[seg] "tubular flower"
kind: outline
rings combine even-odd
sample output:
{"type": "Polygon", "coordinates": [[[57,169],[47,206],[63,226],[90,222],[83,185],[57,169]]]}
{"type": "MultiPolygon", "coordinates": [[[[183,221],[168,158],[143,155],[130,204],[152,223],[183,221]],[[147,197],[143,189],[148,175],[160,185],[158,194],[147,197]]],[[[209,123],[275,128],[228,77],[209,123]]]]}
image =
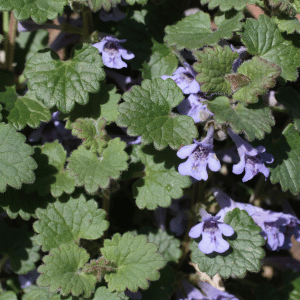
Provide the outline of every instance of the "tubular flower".
{"type": "Polygon", "coordinates": [[[194,140],[194,144],[189,145],[185,146],[178,150],[177,155],[181,159],[188,157],[187,161],[179,165],[178,170],[181,175],[189,175],[198,180],[208,180],[207,166],[214,172],[221,170],[221,165],[218,159],[213,151],[213,140],[214,128],[211,126],[208,130],[206,138],[200,142],[194,140]]]}
{"type": "Polygon", "coordinates": [[[119,44],[124,42],[127,40],[120,40],[114,37],[108,36],[106,36],[99,42],[92,45],[98,49],[101,54],[102,52],[102,57],[104,65],[110,68],[120,69],[125,67],[126,69],[127,65],[121,58],[128,60],[132,59],[136,56],[134,54],[130,52],[123,48],[123,47],[119,44]]]}

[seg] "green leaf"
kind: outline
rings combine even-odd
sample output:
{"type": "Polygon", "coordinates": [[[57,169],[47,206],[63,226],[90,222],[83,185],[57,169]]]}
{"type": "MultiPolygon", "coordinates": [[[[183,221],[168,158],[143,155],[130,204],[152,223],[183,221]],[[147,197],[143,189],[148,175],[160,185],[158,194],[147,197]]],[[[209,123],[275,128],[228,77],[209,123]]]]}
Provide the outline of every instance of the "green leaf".
{"type": "Polygon", "coordinates": [[[55,295],[51,293],[50,294],[49,288],[39,287],[35,285],[32,285],[24,289],[25,294],[22,298],[22,300],[61,300],[61,298],[58,294],[57,296],[59,297],[55,297],[55,295]]]}
{"type": "Polygon", "coordinates": [[[268,0],[269,4],[270,5],[272,9],[272,14],[274,11],[274,14],[278,13],[282,13],[286,14],[290,16],[295,16],[297,12],[293,4],[288,0],[268,0]]]}
{"type": "Polygon", "coordinates": [[[228,95],[232,94],[231,85],[225,79],[225,75],[232,73],[232,65],[235,59],[237,59],[239,55],[237,52],[233,52],[227,45],[223,48],[218,45],[212,48],[206,48],[202,51],[197,51],[193,53],[198,62],[193,65],[195,71],[199,73],[196,77],[196,79],[201,85],[201,91],[211,94],[212,93],[219,93],[228,95]]]}
{"type": "Polygon", "coordinates": [[[276,100],[280,103],[287,107],[291,116],[293,119],[295,130],[299,131],[300,133],[300,97],[298,92],[291,87],[283,87],[278,89],[277,93],[275,95],[276,100]]]}
{"type": "Polygon", "coordinates": [[[280,76],[281,68],[277,65],[269,62],[264,59],[258,57],[254,57],[254,58],[243,63],[238,69],[238,73],[242,74],[251,79],[245,86],[241,87],[238,91],[234,93],[233,98],[242,102],[245,104],[250,103],[255,103],[259,100],[258,96],[266,93],[271,88],[275,86],[276,82],[276,78],[280,76]]]}
{"type": "Polygon", "coordinates": [[[127,133],[132,136],[142,136],[142,143],[148,144],[153,142],[156,149],[162,150],[169,145],[174,149],[178,148],[183,144],[185,145],[191,143],[192,139],[197,136],[197,131],[192,118],[188,116],[178,116],[171,112],[172,108],[178,105],[183,99],[183,95],[181,90],[172,79],[163,80],[159,78],[152,80],[144,80],[141,86],[133,86],[130,92],[124,93],[123,98],[126,102],[119,104],[119,110],[120,114],[117,121],[117,125],[128,127],[127,133]]]}
{"type": "Polygon", "coordinates": [[[174,271],[168,265],[160,271],[160,277],[158,281],[155,281],[151,283],[149,288],[145,291],[141,291],[142,293],[142,299],[145,300],[167,300],[171,299],[171,296],[174,292],[174,288],[176,280],[175,277],[174,271]]]}
{"type": "Polygon", "coordinates": [[[61,61],[56,53],[49,49],[37,52],[26,64],[24,72],[25,77],[28,78],[28,83],[29,89],[35,91],[38,100],[43,100],[46,106],[50,108],[55,105],[60,111],[65,113],[70,112],[73,108],[76,101],[82,105],[87,104],[89,100],[89,92],[94,93],[98,91],[100,87],[99,81],[104,79],[103,63],[98,51],[95,47],[84,44],[82,45],[77,45],[73,48],[71,56],[72,58],[68,61],[61,61]]]}
{"type": "Polygon", "coordinates": [[[300,191],[300,180],[299,176],[300,162],[300,139],[299,132],[295,130],[294,126],[291,122],[283,131],[281,137],[271,143],[266,143],[267,152],[272,154],[274,157],[274,161],[269,167],[271,172],[270,181],[275,184],[279,182],[283,191],[290,190],[294,194],[298,194],[300,191]]]}
{"type": "Polygon", "coordinates": [[[17,298],[16,294],[12,291],[5,291],[7,292],[2,292],[0,296],[0,300],[17,300],[17,298]]]}
{"type": "Polygon", "coordinates": [[[295,36],[290,36],[288,39],[283,37],[276,25],[276,24],[265,15],[260,15],[258,20],[251,19],[247,19],[242,36],[242,40],[247,48],[247,50],[250,54],[255,55],[274,63],[278,65],[282,68],[282,73],[281,75],[285,80],[296,81],[298,74],[297,69],[300,65],[300,48],[295,46],[299,38],[295,36]]]}
{"type": "Polygon", "coordinates": [[[87,105],[86,104],[83,111],[82,106],[76,103],[74,107],[69,116],[70,122],[75,122],[79,118],[90,118],[97,119],[101,117],[107,120],[107,122],[115,122],[119,114],[118,109],[118,103],[121,98],[120,94],[116,93],[117,88],[113,85],[106,85],[103,80],[100,84],[100,90],[98,93],[94,93],[89,95],[90,99],[87,105]]]}
{"type": "Polygon", "coordinates": [[[24,254],[24,258],[21,259],[20,262],[18,260],[14,260],[14,264],[12,261],[11,264],[11,268],[15,273],[20,274],[26,274],[31,271],[32,271],[36,268],[35,264],[40,258],[40,253],[39,255],[40,247],[35,241],[35,237],[30,233],[29,235],[30,235],[31,246],[29,248],[29,244],[28,242],[28,247],[25,247],[26,255],[26,257],[24,254]]]}
{"type": "Polygon", "coordinates": [[[38,128],[41,122],[49,122],[51,119],[51,114],[49,109],[35,98],[35,93],[28,91],[24,97],[18,98],[14,106],[10,112],[8,116],[8,121],[15,126],[17,130],[21,130],[27,125],[33,128],[38,128]]]}
{"type": "Polygon", "coordinates": [[[39,207],[45,207],[48,201],[52,201],[54,199],[51,197],[42,197],[35,193],[33,194],[27,194],[24,188],[19,190],[14,189],[9,186],[6,191],[1,195],[0,200],[0,205],[6,212],[10,218],[14,219],[19,216],[25,220],[29,220],[35,214],[35,210],[39,207]]]}
{"type": "Polygon", "coordinates": [[[223,11],[228,11],[232,9],[239,11],[243,10],[246,6],[247,2],[249,4],[254,4],[258,2],[255,0],[225,0],[227,1],[219,0],[200,0],[201,4],[207,4],[208,2],[208,7],[209,9],[213,9],[219,6],[220,10],[223,11]]]}
{"type": "Polygon", "coordinates": [[[26,192],[31,193],[36,190],[40,196],[46,196],[51,192],[52,197],[60,197],[64,192],[70,194],[74,191],[75,187],[75,179],[70,174],[69,170],[66,170],[64,167],[66,160],[66,152],[61,144],[56,140],[51,143],[47,143],[42,146],[35,147],[35,153],[33,157],[38,162],[38,167],[36,171],[36,181],[32,185],[26,186],[26,192]]]}
{"type": "Polygon", "coordinates": [[[149,62],[144,62],[143,66],[142,75],[144,79],[150,79],[159,78],[163,75],[170,75],[170,76],[174,73],[177,68],[178,64],[177,58],[170,48],[168,48],[165,44],[156,42],[157,41],[153,40],[152,53],[150,57],[149,62]]]}
{"type": "Polygon", "coordinates": [[[43,260],[44,264],[39,267],[38,270],[41,274],[37,280],[37,284],[41,286],[50,286],[50,292],[55,292],[59,290],[61,295],[65,296],[70,293],[75,296],[78,296],[83,293],[84,297],[89,297],[95,288],[96,281],[96,277],[91,274],[84,273],[81,269],[89,259],[89,255],[85,249],[81,248],[74,244],[64,244],[57,248],[51,249],[50,254],[44,257],[43,260]]]}
{"type": "MultiPolygon", "coordinates": [[[[119,300],[123,299],[119,296],[121,293],[115,292],[110,292],[107,287],[104,286],[100,286],[96,291],[92,300],[119,300]]],[[[123,292],[122,294],[124,295],[123,292]]]]}
{"type": "Polygon", "coordinates": [[[165,258],[168,261],[178,262],[180,257],[181,257],[182,252],[180,248],[180,240],[169,234],[161,229],[159,229],[157,233],[150,232],[148,235],[148,242],[152,242],[156,244],[158,246],[158,250],[165,258]]]}
{"type": "Polygon", "coordinates": [[[72,125],[73,131],[72,129],[72,134],[77,136],[79,139],[83,139],[83,146],[84,146],[91,149],[91,151],[101,153],[103,149],[103,148],[106,144],[106,142],[104,138],[106,133],[104,129],[106,123],[105,119],[100,119],[96,120],[87,118],[78,118],[72,125]]]}
{"type": "Polygon", "coordinates": [[[96,11],[100,10],[102,8],[107,11],[111,10],[114,7],[122,1],[120,0],[89,0],[88,2],[91,9],[91,10],[95,12],[96,11]]]}
{"type": "Polygon", "coordinates": [[[45,23],[48,19],[52,20],[56,18],[58,14],[62,16],[64,7],[68,2],[65,0],[34,0],[30,1],[22,0],[18,1],[8,0],[0,0],[0,11],[7,11],[14,10],[14,15],[17,20],[26,20],[30,18],[35,22],[40,24],[45,23]]]}
{"type": "Polygon", "coordinates": [[[221,95],[212,101],[208,101],[207,104],[210,111],[214,113],[214,117],[216,122],[220,124],[225,124],[229,123],[232,128],[234,132],[238,133],[244,132],[248,140],[252,141],[256,138],[263,139],[266,133],[271,133],[271,128],[275,123],[274,119],[269,108],[264,106],[263,101],[260,99],[259,103],[250,104],[246,107],[241,103],[236,104],[231,104],[228,98],[221,95]]]}
{"type": "Polygon", "coordinates": [[[200,271],[205,272],[211,277],[219,273],[222,278],[228,278],[231,276],[241,278],[245,277],[247,271],[255,272],[259,272],[261,265],[260,260],[264,257],[265,253],[262,247],[265,243],[264,239],[260,234],[261,228],[255,224],[253,220],[246,211],[235,208],[235,209],[227,213],[224,219],[224,223],[229,224],[234,229],[236,236],[233,238],[226,238],[231,247],[229,253],[220,254],[215,252],[209,255],[205,254],[198,249],[198,243],[195,241],[192,242],[191,247],[192,252],[191,257],[192,262],[198,265],[200,271]]]}
{"type": "Polygon", "coordinates": [[[153,243],[147,243],[147,238],[143,235],[134,236],[131,232],[127,232],[122,236],[118,233],[114,234],[111,240],[104,240],[104,247],[100,249],[106,260],[115,262],[117,266],[116,272],[107,274],[105,276],[105,281],[108,282],[108,288],[110,292],[115,290],[120,292],[125,291],[127,287],[131,292],[135,292],[139,289],[137,288],[146,289],[150,286],[148,280],[152,281],[160,279],[158,270],[165,266],[165,260],[161,254],[157,253],[157,246],[153,243]]]}
{"type": "Polygon", "coordinates": [[[282,32],[286,32],[289,34],[291,34],[295,32],[300,33],[300,21],[296,18],[286,19],[284,18],[272,17],[272,19],[278,27],[278,29],[282,32]]]}
{"type": "Polygon", "coordinates": [[[97,191],[99,187],[104,189],[108,187],[111,178],[117,180],[120,176],[120,171],[125,171],[128,167],[126,162],[128,159],[128,154],[124,151],[126,143],[121,141],[119,137],[109,141],[107,145],[100,157],[91,151],[87,150],[85,147],[81,146],[76,150],[72,152],[71,156],[69,158],[69,163],[67,167],[71,171],[71,175],[76,176],[76,184],[79,186],[85,186],[86,191],[89,193],[93,193],[97,191]]]}
{"type": "Polygon", "coordinates": [[[187,176],[180,175],[177,170],[177,166],[181,161],[176,155],[175,151],[171,151],[169,148],[162,151],[155,150],[152,145],[143,147],[137,152],[142,162],[146,167],[144,172],[145,176],[134,183],[133,188],[133,194],[136,199],[136,203],[139,208],[155,209],[159,206],[163,207],[167,207],[171,205],[171,199],[180,199],[183,195],[183,188],[189,187],[191,183],[189,177],[187,176]]]}
{"type": "Polygon", "coordinates": [[[78,242],[81,238],[85,239],[94,240],[100,238],[105,230],[108,228],[109,224],[105,219],[106,215],[105,210],[97,208],[97,203],[93,200],[86,201],[85,196],[81,195],[76,198],[70,197],[67,203],[62,203],[58,200],[54,203],[49,203],[46,209],[38,208],[36,211],[36,216],[39,220],[34,223],[33,228],[38,234],[36,238],[36,242],[41,245],[43,251],[49,251],[50,249],[59,247],[62,243],[69,243],[74,241],[78,242]]]}
{"type": "Polygon", "coordinates": [[[218,24],[218,29],[212,32],[211,26],[211,22],[209,14],[200,11],[195,14],[186,17],[174,25],[165,27],[166,36],[165,40],[169,46],[175,46],[179,50],[186,48],[190,50],[195,50],[200,48],[206,45],[214,45],[218,43],[222,39],[232,39],[233,32],[241,30],[243,25],[240,21],[243,17],[243,13],[238,13],[231,18],[227,19],[226,18],[218,24]]]}
{"type": "Polygon", "coordinates": [[[25,225],[19,228],[10,228],[2,221],[0,224],[0,232],[1,236],[0,253],[4,254],[10,259],[10,263],[12,271],[16,273],[20,274],[27,270],[33,270],[35,267],[35,262],[39,259],[38,250],[39,250],[33,242],[32,233],[29,233],[25,225]]]}
{"type": "Polygon", "coordinates": [[[299,12],[300,14],[300,1],[298,0],[294,0],[293,3],[294,6],[298,14],[299,12]]]}
{"type": "Polygon", "coordinates": [[[0,123],[0,154],[1,152],[0,161],[0,192],[4,192],[7,185],[19,189],[21,188],[22,183],[32,183],[35,178],[33,170],[38,166],[32,157],[29,156],[33,154],[33,148],[26,144],[25,143],[26,137],[20,133],[18,133],[12,125],[8,124],[0,123]]]}
{"type": "Polygon", "coordinates": [[[138,4],[142,4],[142,5],[147,3],[149,1],[147,0],[126,0],[126,1],[129,5],[133,5],[137,3],[138,4]]]}

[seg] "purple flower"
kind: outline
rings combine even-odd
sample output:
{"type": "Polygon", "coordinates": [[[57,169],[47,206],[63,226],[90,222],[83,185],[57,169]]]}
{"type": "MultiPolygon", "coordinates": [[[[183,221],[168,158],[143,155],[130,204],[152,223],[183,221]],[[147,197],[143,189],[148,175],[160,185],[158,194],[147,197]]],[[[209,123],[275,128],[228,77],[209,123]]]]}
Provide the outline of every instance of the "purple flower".
{"type": "Polygon", "coordinates": [[[105,36],[101,41],[97,43],[92,45],[98,49],[101,54],[102,52],[102,57],[104,65],[110,68],[120,69],[125,67],[126,69],[127,65],[121,58],[128,60],[132,59],[136,56],[132,53],[123,48],[123,47],[119,44],[124,42],[127,40],[120,40],[114,37],[109,36],[105,36]]]}
{"type": "Polygon", "coordinates": [[[170,76],[164,75],[160,77],[164,80],[168,78],[170,78],[174,80],[179,88],[186,94],[197,93],[200,91],[200,85],[195,79],[196,72],[192,69],[192,67],[187,64],[186,63],[186,67],[180,67],[174,72],[172,76],[170,76]]]}
{"type": "Polygon", "coordinates": [[[179,300],[204,300],[206,299],[200,291],[187,281],[188,280],[183,279],[182,281],[182,285],[184,292],[185,296],[179,289],[176,293],[176,299],[179,300]]]}
{"type": "Polygon", "coordinates": [[[202,234],[202,239],[198,245],[199,250],[206,254],[209,254],[213,252],[223,253],[228,250],[230,246],[228,242],[223,239],[222,234],[226,236],[231,236],[235,233],[233,229],[230,225],[217,221],[222,217],[218,216],[214,217],[204,211],[206,215],[203,216],[203,221],[190,229],[189,236],[192,238],[199,238],[202,234]]]}
{"type": "Polygon", "coordinates": [[[252,179],[256,175],[260,172],[263,173],[266,178],[269,176],[270,170],[266,167],[264,163],[273,163],[274,159],[273,155],[265,153],[266,149],[262,146],[255,148],[236,134],[228,127],[228,133],[236,145],[238,153],[240,158],[240,162],[233,166],[233,173],[237,174],[241,174],[245,169],[245,174],[241,181],[245,182],[252,179]]]}
{"type": "Polygon", "coordinates": [[[117,22],[125,18],[126,16],[126,14],[124,12],[120,11],[118,7],[117,6],[108,11],[106,11],[103,9],[101,9],[99,14],[99,18],[104,22],[112,21],[117,22]]]}
{"type": "Polygon", "coordinates": [[[203,281],[198,280],[198,285],[201,289],[206,295],[209,299],[214,300],[239,300],[235,296],[228,293],[215,288],[208,283],[203,281]]]}
{"type": "Polygon", "coordinates": [[[21,289],[22,289],[26,288],[30,286],[36,282],[36,280],[40,274],[38,273],[36,269],[32,271],[31,271],[26,274],[22,275],[19,275],[18,279],[19,279],[21,289]]]}
{"type": "Polygon", "coordinates": [[[237,71],[237,70],[242,63],[243,62],[243,58],[244,58],[247,52],[247,48],[242,46],[238,48],[236,48],[232,45],[230,45],[231,48],[233,52],[237,52],[239,53],[239,57],[233,62],[233,64],[232,68],[234,73],[238,72],[237,71]]]}
{"type": "Polygon", "coordinates": [[[214,114],[207,109],[207,105],[202,103],[201,101],[205,100],[202,98],[197,94],[191,94],[188,98],[183,100],[177,107],[178,110],[180,114],[187,115],[193,118],[193,119],[195,123],[202,122],[206,121],[209,117],[213,115],[214,114]]]}
{"type": "Polygon", "coordinates": [[[180,164],[178,168],[178,172],[182,175],[189,175],[198,180],[208,180],[207,166],[214,172],[221,170],[221,165],[218,159],[213,151],[213,141],[214,129],[212,125],[208,130],[206,138],[200,142],[194,140],[194,144],[184,146],[177,151],[177,156],[182,159],[188,157],[188,160],[185,162],[180,164]]]}
{"type": "Polygon", "coordinates": [[[289,214],[285,214],[280,212],[275,212],[257,207],[250,204],[235,202],[227,195],[218,189],[214,188],[216,189],[212,189],[220,207],[222,208],[217,215],[222,222],[227,212],[232,210],[237,207],[242,210],[245,210],[252,218],[256,224],[262,228],[262,232],[261,233],[265,240],[267,240],[267,247],[272,251],[289,248],[291,247],[290,239],[292,234],[299,238],[300,236],[300,221],[294,216],[289,214]]]}

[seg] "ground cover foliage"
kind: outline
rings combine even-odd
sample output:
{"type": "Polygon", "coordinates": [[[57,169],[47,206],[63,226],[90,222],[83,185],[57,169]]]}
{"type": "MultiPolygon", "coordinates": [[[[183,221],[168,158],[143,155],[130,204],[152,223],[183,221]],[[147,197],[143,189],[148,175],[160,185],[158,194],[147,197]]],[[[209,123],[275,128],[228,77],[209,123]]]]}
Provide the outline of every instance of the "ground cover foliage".
{"type": "Polygon", "coordinates": [[[189,0],[56,0],[8,1],[0,0],[2,26],[0,56],[0,300],[140,300],[300,299],[300,95],[300,0],[189,0]]]}

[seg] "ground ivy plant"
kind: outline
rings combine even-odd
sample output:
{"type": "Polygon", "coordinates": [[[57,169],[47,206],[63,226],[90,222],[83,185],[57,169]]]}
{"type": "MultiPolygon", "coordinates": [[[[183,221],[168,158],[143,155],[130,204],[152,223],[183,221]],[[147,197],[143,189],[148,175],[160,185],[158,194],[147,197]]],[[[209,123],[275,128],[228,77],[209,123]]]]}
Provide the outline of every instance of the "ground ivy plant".
{"type": "Polygon", "coordinates": [[[300,176],[300,41],[300,0],[75,0],[52,0],[10,1],[0,0],[2,27],[0,40],[0,300],[145,300],[300,299],[300,176]]]}

